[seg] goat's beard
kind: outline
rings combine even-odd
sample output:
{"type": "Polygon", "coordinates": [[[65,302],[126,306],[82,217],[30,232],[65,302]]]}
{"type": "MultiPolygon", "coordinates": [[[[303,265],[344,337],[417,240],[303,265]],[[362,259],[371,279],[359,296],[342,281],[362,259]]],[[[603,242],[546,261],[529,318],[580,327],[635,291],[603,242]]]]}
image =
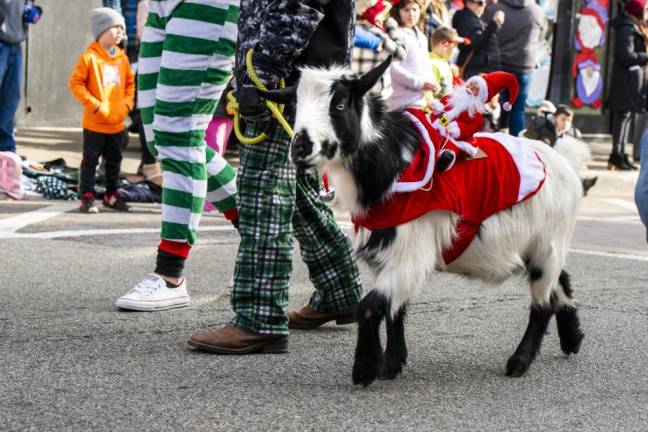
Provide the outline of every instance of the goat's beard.
{"type": "Polygon", "coordinates": [[[482,112],[484,108],[484,105],[479,96],[473,94],[473,92],[464,84],[455,86],[448,100],[449,105],[451,105],[454,112],[458,115],[462,112],[467,112],[471,118],[477,112],[482,112]]]}

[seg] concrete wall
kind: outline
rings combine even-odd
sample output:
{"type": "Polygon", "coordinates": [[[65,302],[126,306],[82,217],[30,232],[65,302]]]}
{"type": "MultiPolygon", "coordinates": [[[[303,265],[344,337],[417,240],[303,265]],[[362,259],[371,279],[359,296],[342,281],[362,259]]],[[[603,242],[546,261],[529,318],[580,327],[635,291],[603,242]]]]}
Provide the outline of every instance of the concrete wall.
{"type": "Polygon", "coordinates": [[[101,6],[101,0],[38,0],[36,3],[44,9],[43,19],[37,24],[31,26],[29,37],[24,45],[25,59],[23,98],[16,116],[17,126],[80,127],[82,111],[80,105],[71,95],[68,89],[68,79],[80,54],[92,39],[89,23],[90,12],[93,8],[101,6]]]}

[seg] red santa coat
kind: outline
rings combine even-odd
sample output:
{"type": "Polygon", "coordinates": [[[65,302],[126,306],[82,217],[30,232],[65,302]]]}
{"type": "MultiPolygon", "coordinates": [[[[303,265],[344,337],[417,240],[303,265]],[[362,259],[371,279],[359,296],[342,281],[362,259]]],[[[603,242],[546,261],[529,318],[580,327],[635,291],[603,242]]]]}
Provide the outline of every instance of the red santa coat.
{"type": "Polygon", "coordinates": [[[407,115],[420,134],[423,142],[410,164],[400,176],[393,189],[393,194],[386,200],[369,208],[366,214],[352,218],[356,228],[363,227],[370,230],[390,228],[409,222],[431,211],[438,210],[450,211],[458,215],[457,236],[452,246],[442,254],[445,263],[449,264],[462,254],[470,244],[483,221],[494,214],[510,207],[535,195],[543,185],[546,174],[544,165],[533,149],[518,139],[506,134],[478,134],[473,138],[487,157],[457,162],[451,170],[440,173],[434,172],[434,164],[440,143],[444,140],[432,125],[429,117],[422,110],[408,110],[407,115]]]}

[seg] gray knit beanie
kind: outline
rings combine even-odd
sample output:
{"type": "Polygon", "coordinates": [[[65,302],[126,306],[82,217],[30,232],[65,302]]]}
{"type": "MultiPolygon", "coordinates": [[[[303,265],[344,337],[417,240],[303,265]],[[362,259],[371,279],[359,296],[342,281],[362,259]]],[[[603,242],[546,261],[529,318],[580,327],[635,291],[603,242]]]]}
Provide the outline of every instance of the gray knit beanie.
{"type": "Polygon", "coordinates": [[[91,29],[94,39],[97,40],[101,35],[103,33],[110,28],[118,25],[125,29],[125,22],[123,16],[113,9],[108,7],[102,7],[93,10],[91,14],[91,29]]]}

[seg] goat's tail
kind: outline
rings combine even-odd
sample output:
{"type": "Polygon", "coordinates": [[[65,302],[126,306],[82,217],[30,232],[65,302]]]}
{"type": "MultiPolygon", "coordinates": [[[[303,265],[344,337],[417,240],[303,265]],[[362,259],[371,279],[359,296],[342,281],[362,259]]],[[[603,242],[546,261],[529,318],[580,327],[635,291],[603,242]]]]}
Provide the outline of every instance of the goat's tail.
{"type": "Polygon", "coordinates": [[[565,135],[557,141],[553,148],[567,160],[576,173],[580,175],[582,171],[586,168],[585,162],[591,158],[591,152],[589,146],[584,141],[573,138],[567,135],[565,135]]]}

